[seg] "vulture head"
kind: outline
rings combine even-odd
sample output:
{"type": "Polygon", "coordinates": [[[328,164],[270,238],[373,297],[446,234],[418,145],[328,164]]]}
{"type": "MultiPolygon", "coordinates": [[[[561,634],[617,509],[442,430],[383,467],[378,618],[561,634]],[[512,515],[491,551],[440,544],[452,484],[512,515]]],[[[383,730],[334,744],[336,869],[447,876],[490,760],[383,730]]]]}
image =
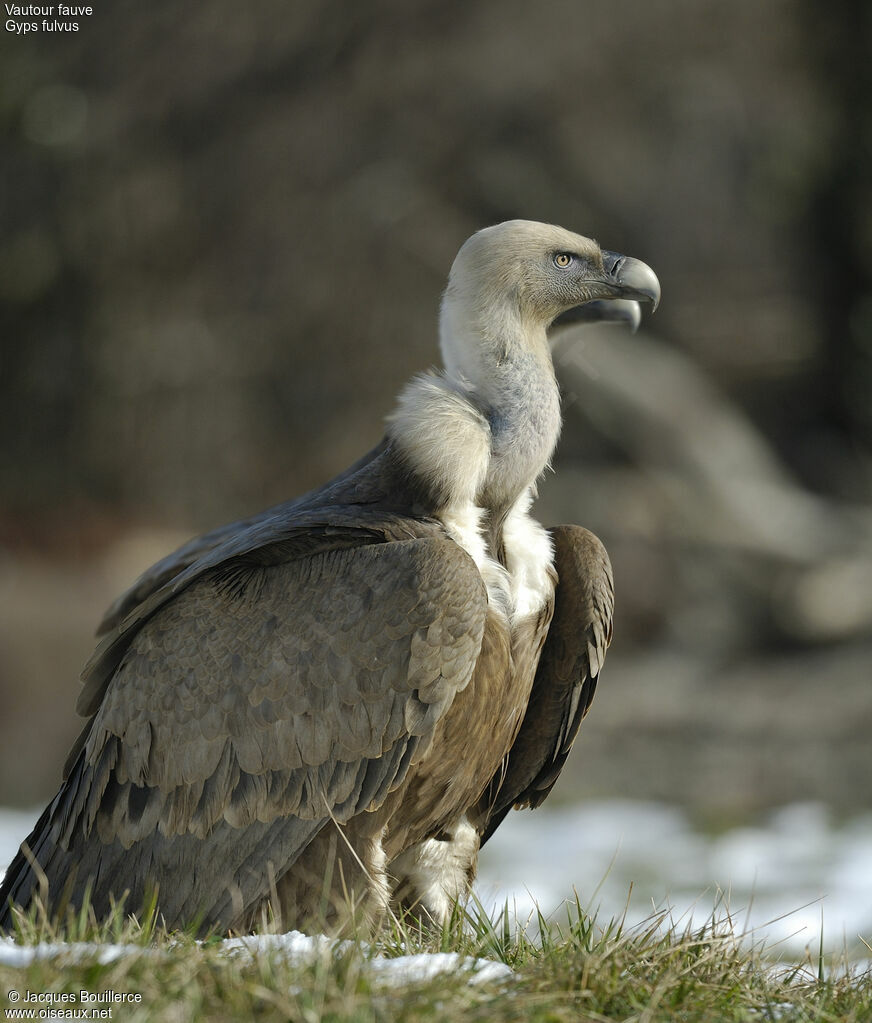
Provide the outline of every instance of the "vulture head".
{"type": "Polygon", "coordinates": [[[619,301],[618,319],[638,313],[637,300],[657,303],[661,291],[655,273],[641,261],[601,249],[595,241],[553,225],[515,219],[481,230],[464,242],[452,266],[441,306],[440,340],[445,376],[425,375],[412,381],[400,395],[397,409],[390,418],[389,433],[408,464],[414,466],[442,507],[487,506],[496,522],[540,476],[551,458],[561,427],[560,397],[549,347],[548,329],[557,317],[587,303],[603,302],[589,319],[605,319],[604,306],[619,301]]]}
{"type": "Polygon", "coordinates": [[[513,349],[546,349],[546,331],[560,316],[584,320],[615,319],[637,322],[638,310],[634,301],[648,301],[656,308],[661,293],[656,275],[643,261],[601,249],[597,242],[554,225],[515,219],[482,230],[471,236],[461,248],[452,266],[441,309],[440,336],[444,364],[450,375],[460,374],[475,382],[484,352],[507,358],[513,349]],[[618,302],[612,312],[603,300],[618,302]]]}

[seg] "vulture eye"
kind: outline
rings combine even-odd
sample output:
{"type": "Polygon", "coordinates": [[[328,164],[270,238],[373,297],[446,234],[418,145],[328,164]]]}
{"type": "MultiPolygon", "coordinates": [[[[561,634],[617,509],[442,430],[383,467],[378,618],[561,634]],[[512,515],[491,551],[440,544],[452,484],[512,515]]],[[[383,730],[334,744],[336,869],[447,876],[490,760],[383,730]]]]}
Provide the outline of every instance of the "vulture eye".
{"type": "Polygon", "coordinates": [[[574,258],[570,253],[564,252],[558,252],[553,257],[553,261],[556,266],[561,269],[567,269],[572,263],[574,258]]]}

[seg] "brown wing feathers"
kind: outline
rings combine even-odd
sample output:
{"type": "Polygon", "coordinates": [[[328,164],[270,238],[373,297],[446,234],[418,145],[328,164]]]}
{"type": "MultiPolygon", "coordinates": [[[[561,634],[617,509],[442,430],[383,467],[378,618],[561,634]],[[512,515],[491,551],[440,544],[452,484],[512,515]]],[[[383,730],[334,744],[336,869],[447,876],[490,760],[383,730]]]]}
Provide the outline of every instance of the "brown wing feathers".
{"type": "MultiPolygon", "coordinates": [[[[134,635],[110,681],[70,777],[29,841],[50,882],[79,860],[82,880],[95,865],[101,891],[117,876],[130,888],[130,878],[174,876],[166,864],[205,863],[206,846],[221,845],[222,857],[208,884],[217,889],[242,883],[236,875],[253,849],[274,844],[275,870],[280,874],[330,815],[341,821],[364,809],[378,806],[432,739],[433,727],[455,694],[469,681],[481,641],[486,609],[485,589],[471,559],[450,540],[424,538],[326,552],[260,570],[242,586],[218,572],[197,580],[150,616],[134,635]]],[[[9,871],[13,897],[22,898],[14,862],[9,871]]],[[[211,889],[199,892],[203,911],[212,900],[211,889]]],[[[231,921],[210,914],[211,922],[227,926],[231,921]]]]}
{"type": "Polygon", "coordinates": [[[558,578],[554,612],[538,666],[526,714],[502,772],[492,780],[479,805],[481,845],[487,841],[512,807],[537,807],[545,799],[559,776],[583,719],[591,705],[603,660],[611,637],[614,596],[611,567],[604,547],[592,533],[578,526],[560,526],[551,530],[558,578]]]}

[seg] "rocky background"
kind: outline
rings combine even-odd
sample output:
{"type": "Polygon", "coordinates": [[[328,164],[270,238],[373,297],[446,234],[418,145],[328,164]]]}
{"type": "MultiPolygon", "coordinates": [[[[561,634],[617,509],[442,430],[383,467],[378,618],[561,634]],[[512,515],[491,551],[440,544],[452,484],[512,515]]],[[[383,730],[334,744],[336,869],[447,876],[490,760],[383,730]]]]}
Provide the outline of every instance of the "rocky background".
{"type": "Polygon", "coordinates": [[[10,18],[0,48],[0,803],[28,805],[49,797],[79,723],[73,713],[78,673],[102,608],[141,569],[190,535],[319,484],[376,442],[400,384],[438,359],[434,317],[455,250],[476,228],[514,216],[558,222],[651,263],[662,280],[663,305],[635,339],[615,327],[564,333],[555,352],[566,395],[566,423],[554,474],[542,484],[542,520],[581,522],[596,530],[612,552],[618,593],[616,636],[597,699],[558,795],[669,799],[714,822],[813,797],[849,812],[869,807],[872,764],[872,111],[872,8],[863,1],[631,0],[619,5],[483,0],[213,1],[208,5],[114,0],[77,19],[78,31],[46,31],[39,16],[10,18]],[[38,30],[17,35],[14,22],[38,24],[38,30]]]}

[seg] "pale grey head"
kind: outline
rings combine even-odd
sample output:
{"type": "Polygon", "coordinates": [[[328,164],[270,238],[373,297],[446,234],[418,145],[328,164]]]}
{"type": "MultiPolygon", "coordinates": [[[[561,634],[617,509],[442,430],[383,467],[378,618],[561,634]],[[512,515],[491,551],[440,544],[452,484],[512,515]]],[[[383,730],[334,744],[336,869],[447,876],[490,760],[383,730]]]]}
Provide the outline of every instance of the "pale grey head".
{"type": "MultiPolygon", "coordinates": [[[[660,294],[658,278],[645,263],[601,248],[597,242],[554,225],[514,219],[479,231],[463,244],[453,264],[441,307],[440,342],[447,378],[480,408],[489,421],[488,466],[482,482],[481,499],[491,506],[508,506],[531,484],[547,465],[560,431],[560,403],[548,341],[548,328],[558,316],[591,302],[620,302],[616,318],[627,319],[629,301],[647,301],[656,307],[660,294]]],[[[591,318],[608,318],[601,306],[591,318]]]]}
{"type": "MultiPolygon", "coordinates": [[[[489,363],[488,350],[499,353],[517,341],[523,341],[527,347],[543,344],[547,329],[560,314],[599,300],[642,300],[657,306],[661,286],[651,268],[639,260],[602,249],[597,242],[555,225],[515,219],[482,230],[471,236],[461,248],[452,267],[442,305],[440,338],[444,362],[449,374],[459,373],[474,383],[481,383],[481,356],[489,363]]],[[[626,318],[626,306],[622,304],[617,318],[626,318]]],[[[593,318],[608,318],[601,307],[593,318]]]]}

